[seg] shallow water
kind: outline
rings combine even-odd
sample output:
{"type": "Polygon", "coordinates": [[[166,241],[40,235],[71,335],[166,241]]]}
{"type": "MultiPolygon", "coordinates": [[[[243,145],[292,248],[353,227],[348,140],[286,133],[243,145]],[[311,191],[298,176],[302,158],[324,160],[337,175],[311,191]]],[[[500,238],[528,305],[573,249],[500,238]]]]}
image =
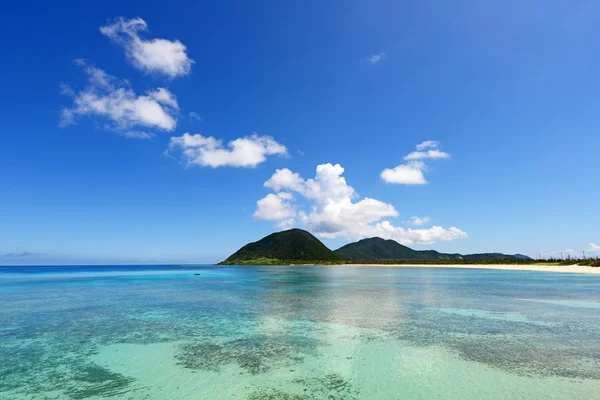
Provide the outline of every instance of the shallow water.
{"type": "Polygon", "coordinates": [[[596,399],[600,389],[600,276],[535,272],[425,268],[231,267],[139,267],[0,267],[0,399],[247,399],[251,400],[366,399],[596,399]]]}

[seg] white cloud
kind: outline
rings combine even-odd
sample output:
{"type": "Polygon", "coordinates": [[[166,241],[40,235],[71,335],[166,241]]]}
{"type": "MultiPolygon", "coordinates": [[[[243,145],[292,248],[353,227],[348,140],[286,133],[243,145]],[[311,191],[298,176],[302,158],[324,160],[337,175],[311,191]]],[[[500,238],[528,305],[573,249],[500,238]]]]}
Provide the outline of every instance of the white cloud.
{"type": "Polygon", "coordinates": [[[424,217],[412,216],[409,221],[406,222],[408,223],[417,226],[423,225],[428,223],[431,222],[431,218],[426,216],[424,217]]]}
{"type": "Polygon", "coordinates": [[[127,57],[135,67],[145,72],[162,74],[172,78],[186,75],[191,72],[191,67],[194,62],[187,55],[186,50],[186,46],[177,40],[172,41],[158,38],[147,40],[143,39],[139,36],[139,32],[148,31],[148,24],[142,18],[134,18],[129,20],[119,17],[112,23],[108,25],[100,27],[100,32],[122,47],[124,48],[127,57]]]}
{"type": "Polygon", "coordinates": [[[197,121],[201,121],[202,119],[200,115],[198,113],[194,112],[190,112],[189,115],[190,119],[197,121]]]}
{"type": "Polygon", "coordinates": [[[600,252],[600,245],[597,245],[593,243],[590,243],[589,242],[587,251],[590,252],[600,252]]]}
{"type": "Polygon", "coordinates": [[[416,149],[420,151],[423,150],[430,148],[437,148],[439,145],[439,141],[426,140],[428,141],[423,141],[423,142],[417,145],[416,144],[416,149]]]}
{"type": "Polygon", "coordinates": [[[276,221],[285,220],[289,223],[296,215],[295,207],[287,201],[292,200],[293,196],[289,193],[282,192],[284,193],[273,194],[273,193],[268,194],[263,198],[257,201],[257,209],[254,214],[254,218],[264,220],[272,220],[276,221]]]}
{"type": "Polygon", "coordinates": [[[291,193],[285,192],[280,192],[276,195],[278,195],[278,197],[284,200],[291,200],[293,199],[293,195],[291,193]]]}
{"type": "Polygon", "coordinates": [[[434,226],[428,229],[408,229],[394,226],[387,218],[396,218],[400,213],[390,204],[367,197],[360,199],[353,188],[349,186],[343,176],[344,168],[338,164],[324,164],[317,166],[315,179],[304,179],[298,174],[286,168],[277,170],[269,180],[265,182],[265,187],[271,188],[280,195],[271,193],[257,203],[256,218],[280,221],[280,226],[294,226],[300,224],[319,236],[325,238],[343,237],[349,239],[357,239],[374,236],[392,239],[404,244],[430,244],[440,240],[450,240],[467,237],[466,233],[455,227],[446,229],[439,226],[434,226]],[[282,198],[280,193],[294,192],[302,196],[309,206],[304,209],[297,209],[292,199],[282,198]],[[279,214],[279,218],[272,217],[279,214]]]}
{"type": "Polygon", "coordinates": [[[199,134],[192,135],[185,132],[182,136],[176,137],[171,137],[169,145],[166,154],[175,151],[181,151],[181,156],[187,165],[194,165],[209,166],[214,168],[223,166],[244,167],[254,167],[265,161],[268,155],[287,155],[287,150],[285,146],[277,142],[271,136],[259,136],[256,134],[231,141],[225,147],[222,141],[213,137],[206,137],[199,134]]]}
{"type": "Polygon", "coordinates": [[[438,150],[439,142],[428,140],[416,145],[416,150],[403,157],[409,163],[401,164],[393,168],[387,168],[382,171],[380,175],[383,180],[388,183],[414,185],[428,184],[423,172],[428,170],[428,166],[423,162],[417,160],[430,159],[449,159],[451,154],[438,150]]]}
{"type": "Polygon", "coordinates": [[[297,222],[295,218],[290,218],[283,220],[279,221],[276,225],[278,229],[284,230],[288,230],[297,226],[297,222]]]}
{"type": "Polygon", "coordinates": [[[410,160],[431,159],[446,159],[451,156],[447,153],[434,149],[432,150],[422,151],[415,151],[410,153],[403,158],[406,160],[410,160]]]}
{"type": "Polygon", "coordinates": [[[375,225],[373,231],[374,235],[387,239],[392,239],[397,241],[402,244],[408,245],[413,244],[431,244],[437,241],[449,241],[451,240],[467,238],[468,236],[465,232],[455,227],[451,227],[447,229],[440,226],[433,226],[427,229],[406,229],[399,227],[395,227],[388,221],[384,221],[375,225]]]}
{"type": "Polygon", "coordinates": [[[176,98],[169,90],[162,88],[147,91],[145,95],[136,95],[126,82],[118,80],[101,69],[80,63],[88,77],[88,85],[82,90],[77,92],[67,85],[62,86],[62,93],[73,98],[73,107],[62,109],[61,125],[69,125],[75,123],[76,117],[82,115],[104,117],[110,121],[106,126],[108,129],[117,131],[128,137],[149,138],[152,134],[139,132],[136,128],[147,128],[171,131],[176,127],[176,117],[179,108],[176,98]]]}
{"type": "Polygon", "coordinates": [[[380,175],[383,180],[388,183],[400,184],[415,185],[427,184],[428,183],[424,176],[423,172],[426,168],[426,164],[416,161],[399,165],[392,169],[384,169],[380,175]]]}
{"type": "Polygon", "coordinates": [[[275,173],[271,178],[264,183],[264,186],[271,188],[277,191],[281,190],[282,188],[294,190],[299,191],[302,187],[304,185],[304,181],[298,173],[294,173],[286,167],[282,169],[277,169],[275,173]]]}
{"type": "Polygon", "coordinates": [[[387,59],[387,56],[385,52],[379,52],[381,53],[370,54],[372,55],[368,56],[367,61],[372,65],[374,65],[382,61],[387,59]]]}

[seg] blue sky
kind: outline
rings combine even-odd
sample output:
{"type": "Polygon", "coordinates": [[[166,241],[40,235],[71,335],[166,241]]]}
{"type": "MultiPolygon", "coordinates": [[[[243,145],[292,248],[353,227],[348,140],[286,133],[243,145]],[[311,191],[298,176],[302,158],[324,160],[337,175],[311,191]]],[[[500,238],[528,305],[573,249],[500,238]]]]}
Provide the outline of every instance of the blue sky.
{"type": "Polygon", "coordinates": [[[102,7],[61,1],[9,5],[0,17],[3,51],[2,131],[0,141],[0,264],[186,262],[217,262],[244,244],[283,227],[296,226],[312,230],[332,249],[364,236],[387,236],[415,248],[464,253],[495,251],[533,255],[600,250],[598,134],[600,5],[596,2],[541,1],[517,2],[399,2],[395,1],[333,2],[191,2],[106,2],[102,7]]]}

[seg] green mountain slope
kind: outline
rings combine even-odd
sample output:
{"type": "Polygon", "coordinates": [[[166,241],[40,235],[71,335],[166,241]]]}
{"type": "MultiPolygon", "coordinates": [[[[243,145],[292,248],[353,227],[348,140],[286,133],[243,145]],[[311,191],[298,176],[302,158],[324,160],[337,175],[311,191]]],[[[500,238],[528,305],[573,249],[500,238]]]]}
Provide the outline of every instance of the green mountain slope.
{"type": "Polygon", "coordinates": [[[433,260],[458,260],[463,258],[462,254],[456,253],[441,253],[437,251],[433,250],[421,250],[417,252],[419,253],[427,256],[428,259],[433,260]]]}
{"type": "Polygon", "coordinates": [[[293,229],[271,234],[256,242],[250,243],[244,246],[221,263],[219,265],[254,265],[277,264],[304,263],[326,263],[343,262],[344,259],[329,249],[320,241],[310,233],[304,230],[298,229],[293,229]]]}
{"type": "Polygon", "coordinates": [[[524,260],[528,260],[531,258],[520,254],[510,255],[499,253],[481,253],[479,254],[472,254],[464,255],[462,259],[469,260],[524,260]]]}
{"type": "Polygon", "coordinates": [[[526,260],[531,258],[520,254],[510,255],[499,253],[489,253],[462,255],[457,253],[448,254],[438,252],[434,250],[426,250],[418,251],[402,245],[392,240],[385,240],[381,238],[375,237],[348,244],[336,250],[335,253],[352,261],[367,261],[374,262],[379,261],[402,260],[464,260],[468,261],[485,260],[526,260]]]}
{"type": "Polygon", "coordinates": [[[384,260],[404,260],[429,259],[428,255],[416,251],[398,243],[392,240],[387,240],[377,237],[373,237],[348,244],[336,250],[335,253],[344,258],[351,260],[367,260],[371,261],[384,260]]]}

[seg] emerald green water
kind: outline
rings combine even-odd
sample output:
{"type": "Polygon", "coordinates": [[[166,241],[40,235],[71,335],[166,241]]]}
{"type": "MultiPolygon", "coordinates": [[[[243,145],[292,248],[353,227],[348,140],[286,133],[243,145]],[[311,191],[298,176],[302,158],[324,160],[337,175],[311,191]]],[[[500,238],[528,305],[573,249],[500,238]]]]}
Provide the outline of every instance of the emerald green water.
{"type": "Polygon", "coordinates": [[[600,399],[600,276],[533,272],[426,268],[236,267],[137,267],[0,267],[0,399],[247,399],[251,400],[366,399],[600,399]]]}

